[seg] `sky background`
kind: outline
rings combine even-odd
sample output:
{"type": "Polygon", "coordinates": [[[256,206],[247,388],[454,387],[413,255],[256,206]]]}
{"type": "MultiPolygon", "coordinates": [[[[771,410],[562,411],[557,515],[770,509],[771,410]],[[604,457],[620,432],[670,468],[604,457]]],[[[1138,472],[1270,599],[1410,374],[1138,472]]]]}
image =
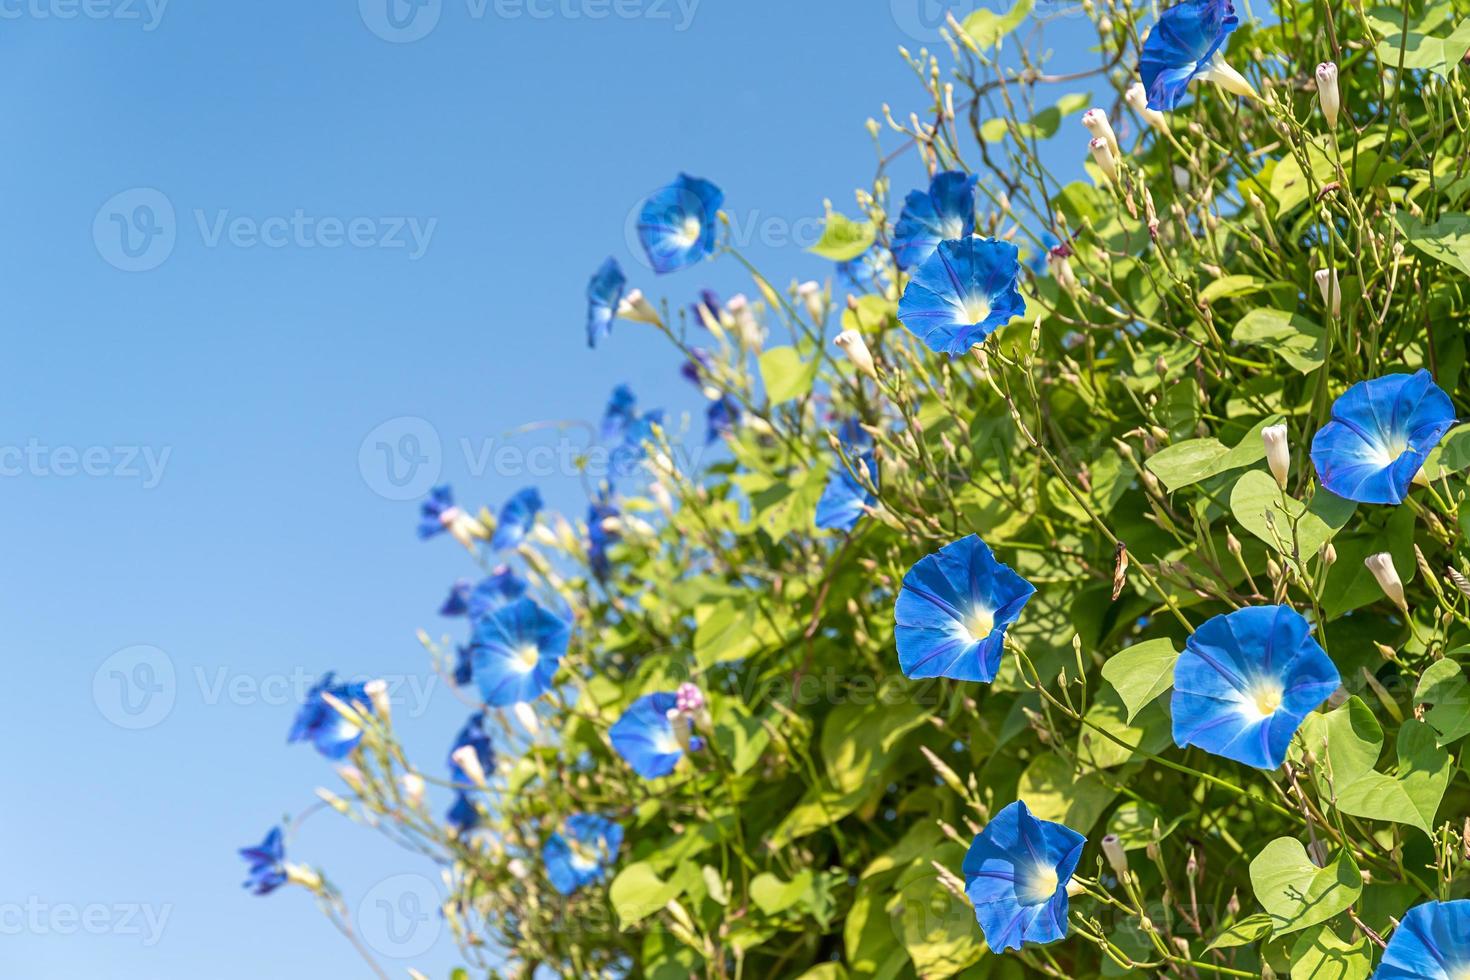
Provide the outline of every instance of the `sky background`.
{"type": "MultiPolygon", "coordinates": [[[[729,261],[654,281],[629,246],[630,219],[643,196],[684,170],[719,183],[745,250],[776,283],[827,276],[831,266],[805,253],[825,197],[852,213],[852,189],[871,181],[875,158],[863,122],[887,101],[906,114],[923,96],[895,48],[933,40],[945,6],[924,0],[528,0],[431,0],[414,21],[390,21],[384,0],[255,0],[251,3],[7,0],[0,4],[3,223],[0,227],[8,369],[0,393],[0,487],[5,661],[12,671],[2,746],[6,791],[0,822],[0,976],[164,980],[370,975],[299,889],[250,897],[236,852],[336,778],[311,748],[284,744],[297,701],[321,671],[388,677],[396,686],[397,723],[419,764],[434,771],[468,711],[434,679],[414,631],[462,631],[434,614],[451,580],[474,570],[449,539],[415,540],[416,501],[436,479],[492,509],[522,485],[539,484],[552,506],[581,516],[586,496],[568,465],[527,451],[581,444],[580,436],[516,435],[523,422],[596,419],[614,383],[631,381],[645,405],[697,412],[700,396],[677,376],[678,359],[645,327],[623,322],[600,351],[584,347],[585,285],[590,272],[611,253],[648,292],[685,304],[705,285],[726,295],[751,286],[729,261]],[[331,247],[355,221],[355,242],[331,247]]],[[[434,870],[366,830],[329,814],[312,819],[293,842],[293,857],[326,868],[358,915],[358,927],[394,977],[414,965],[439,980],[456,960],[431,911],[434,870]]],[[[899,191],[923,182],[913,158],[894,171],[899,191]]],[[[1047,32],[1054,47],[1077,28],[1063,19],[1047,32]]]]}

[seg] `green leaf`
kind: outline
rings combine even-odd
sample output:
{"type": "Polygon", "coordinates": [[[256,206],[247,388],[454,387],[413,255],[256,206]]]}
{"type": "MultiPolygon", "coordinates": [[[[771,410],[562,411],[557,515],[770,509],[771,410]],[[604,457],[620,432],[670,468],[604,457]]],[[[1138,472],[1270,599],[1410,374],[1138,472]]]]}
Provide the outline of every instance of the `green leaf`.
{"type": "Polygon", "coordinates": [[[980,134],[982,139],[991,143],[998,142],[1014,131],[1022,140],[1040,140],[1049,139],[1057,133],[1065,116],[1085,109],[1091,102],[1090,93],[1074,93],[1063,97],[1053,106],[1038,111],[1028,120],[1012,120],[999,116],[988,119],[981,125],[980,134]]]}
{"type": "Polygon", "coordinates": [[[1424,476],[1432,481],[1439,480],[1442,476],[1459,472],[1470,467],[1470,423],[1451,429],[1428,455],[1424,465],[1424,476]]]}
{"type": "Polygon", "coordinates": [[[837,212],[828,211],[823,232],[819,241],[807,250],[821,257],[837,262],[849,261],[862,255],[872,246],[876,238],[876,228],[872,221],[856,222],[837,212]]]}
{"type": "Polygon", "coordinates": [[[995,46],[1008,34],[1020,25],[1033,9],[1035,0],[1018,0],[1006,14],[999,14],[987,9],[978,9],[966,17],[961,26],[978,47],[985,49],[995,46]]]}
{"type": "Polygon", "coordinates": [[[1309,928],[1331,919],[1354,903],[1362,892],[1361,873],[1349,852],[1343,851],[1324,868],[1317,868],[1308,857],[1304,845],[1294,838],[1278,838],[1267,845],[1250,864],[1249,873],[1257,899],[1270,917],[1274,935],[1283,935],[1309,928]]]}
{"type": "Polygon", "coordinates": [[[926,978],[943,978],[953,976],[981,958],[985,950],[970,903],[956,897],[939,883],[937,873],[928,860],[950,868],[960,868],[965,851],[957,844],[947,841],[899,876],[896,892],[886,905],[893,928],[919,976],[926,978]]]}
{"type": "Polygon", "coordinates": [[[796,980],[848,980],[848,974],[842,964],[834,962],[827,962],[814,967],[800,975],[796,980]]]}
{"type": "Polygon", "coordinates": [[[1382,68],[1397,70],[1402,56],[1402,66],[1406,69],[1430,70],[1446,78],[1454,67],[1458,66],[1470,48],[1470,20],[1462,23],[1447,37],[1439,38],[1411,31],[1406,35],[1395,31],[1379,43],[1376,52],[1382,68]]]}
{"type": "Polygon", "coordinates": [[[798,903],[812,885],[813,875],[809,869],[802,869],[789,883],[768,872],[757,875],[750,883],[750,894],[752,899],[759,908],[768,915],[778,915],[798,903]]]}
{"type": "Polygon", "coordinates": [[[1085,835],[1111,803],[1117,792],[1113,787],[1119,782],[1115,774],[1092,772],[1078,774],[1060,754],[1047,753],[1036,756],[1021,777],[1016,794],[1039,819],[1063,823],[1085,835]]]}
{"type": "Polygon", "coordinates": [[[1449,752],[1439,746],[1437,733],[1429,725],[1410,719],[1403,724],[1397,738],[1398,767],[1395,776],[1370,771],[1345,786],[1338,785],[1336,803],[1339,810],[1350,815],[1410,825],[1432,837],[1435,816],[1454,771],[1449,752]]]}
{"type": "Polygon", "coordinates": [[[1206,951],[1244,946],[1257,941],[1270,935],[1272,930],[1272,919],[1268,914],[1258,913],[1239,920],[1221,931],[1211,943],[1206,947],[1206,951]]]}
{"type": "Polygon", "coordinates": [[[1126,648],[1108,660],[1102,667],[1102,676],[1117,692],[1127,708],[1126,719],[1130,724],[1142,709],[1172,686],[1174,666],[1179,656],[1171,641],[1161,637],[1126,648]]]}
{"type": "Polygon", "coordinates": [[[1470,687],[1459,664],[1451,660],[1442,660],[1434,663],[1422,674],[1414,694],[1414,703],[1432,705],[1424,720],[1437,731],[1439,746],[1446,746],[1470,733],[1470,687]]]}
{"type": "Polygon", "coordinates": [[[1342,941],[1329,926],[1324,925],[1302,935],[1292,947],[1291,980],[1366,980],[1373,971],[1372,942],[1365,937],[1355,944],[1342,941]]]}
{"type": "Polygon", "coordinates": [[[771,348],[759,357],[759,368],[768,398],[774,403],[781,403],[804,395],[809,392],[816,377],[819,361],[815,358],[808,362],[803,362],[795,348],[790,346],[771,348]]]}
{"type": "Polygon", "coordinates": [[[1325,797],[1331,797],[1334,787],[1344,787],[1372,772],[1381,752],[1383,741],[1383,732],[1372,711],[1358,696],[1354,695],[1338,708],[1328,713],[1313,712],[1305,718],[1299,732],[1301,743],[1315,757],[1311,763],[1303,761],[1294,744],[1291,757],[1315,778],[1319,791],[1325,797]]]}
{"type": "Polygon", "coordinates": [[[1234,342],[1266,348],[1302,374],[1313,372],[1323,364],[1325,357],[1325,335],[1320,325],[1304,316],[1273,309],[1257,309],[1249,313],[1237,323],[1232,335],[1234,342]]]}
{"type": "Polygon", "coordinates": [[[1219,299],[1258,292],[1265,289],[1269,285],[1266,281],[1252,275],[1228,275],[1212,281],[1199,293],[1200,302],[1213,303],[1219,299]]]}
{"type": "Polygon", "coordinates": [[[1356,509],[1356,504],[1319,489],[1307,507],[1293,498],[1286,498],[1284,511],[1281,491],[1272,477],[1263,471],[1246,472],[1233,487],[1230,501],[1232,513],[1241,526],[1273,548],[1282,547],[1289,554],[1294,546],[1292,523],[1297,522],[1296,544],[1302,561],[1312,557],[1345,525],[1356,509]]]}
{"type": "Polygon", "coordinates": [[[1466,274],[1470,274],[1470,216],[1463,214],[1444,214],[1432,225],[1402,210],[1397,216],[1398,224],[1409,243],[1421,252],[1466,274]]]}
{"type": "Polygon", "coordinates": [[[1261,430],[1280,421],[1282,416],[1273,415],[1260,421],[1232,448],[1225,447],[1223,443],[1211,438],[1187,440],[1167,447],[1148,459],[1146,465],[1171,493],[1214,476],[1254,464],[1265,458],[1265,446],[1260,434],[1261,430]]]}
{"type": "Polygon", "coordinates": [[[679,894],[678,886],[662,881],[647,862],[636,862],[625,867],[612,882],[609,891],[609,896],[622,929],[626,930],[650,915],[657,913],[679,894]]]}

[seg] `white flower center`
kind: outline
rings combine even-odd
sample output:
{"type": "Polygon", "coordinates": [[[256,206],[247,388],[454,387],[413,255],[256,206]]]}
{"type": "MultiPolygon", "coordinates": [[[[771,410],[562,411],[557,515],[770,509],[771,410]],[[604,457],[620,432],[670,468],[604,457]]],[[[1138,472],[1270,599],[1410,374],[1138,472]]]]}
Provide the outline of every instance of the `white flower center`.
{"type": "Polygon", "coordinates": [[[585,872],[598,868],[598,861],[596,855],[589,850],[585,844],[573,841],[570,845],[570,862],[577,870],[585,872]]]}
{"type": "Polygon", "coordinates": [[[975,606],[963,622],[964,628],[969,634],[974,642],[980,642],[990,635],[994,628],[994,617],[993,612],[980,606],[975,606]]]}
{"type": "Polygon", "coordinates": [[[1275,714],[1281,706],[1284,695],[1284,688],[1280,681],[1273,678],[1262,678],[1254,683],[1246,693],[1246,698],[1242,705],[1242,713],[1253,720],[1265,720],[1275,714]]]}
{"type": "Polygon", "coordinates": [[[1378,446],[1374,461],[1381,466],[1388,466],[1395,462],[1398,458],[1410,448],[1407,440],[1402,433],[1391,433],[1383,443],[1378,446]]]}
{"type": "Polygon", "coordinates": [[[539,649],[533,644],[526,644],[516,650],[513,663],[515,668],[525,673],[532,671],[539,662],[540,656],[539,649]]]}
{"type": "Polygon", "coordinates": [[[980,324],[991,314],[991,305],[988,297],[978,294],[972,294],[964,299],[960,308],[960,322],[967,325],[980,324]]]}
{"type": "Polygon", "coordinates": [[[700,219],[694,215],[686,216],[680,229],[673,234],[673,241],[682,248],[688,248],[694,245],[699,240],[702,230],[702,225],[700,219]]]}
{"type": "Polygon", "coordinates": [[[1055,866],[1038,864],[1027,874],[1018,874],[1018,898],[1023,904],[1030,905],[1039,904],[1050,900],[1056,893],[1060,884],[1060,879],[1055,866]]]}
{"type": "Polygon", "coordinates": [[[1452,967],[1448,975],[1449,980],[1470,980],[1470,962],[1456,968],[1452,967]]]}
{"type": "Polygon", "coordinates": [[[941,231],[945,240],[955,240],[965,238],[966,232],[963,221],[958,217],[954,217],[944,221],[941,231]]]}

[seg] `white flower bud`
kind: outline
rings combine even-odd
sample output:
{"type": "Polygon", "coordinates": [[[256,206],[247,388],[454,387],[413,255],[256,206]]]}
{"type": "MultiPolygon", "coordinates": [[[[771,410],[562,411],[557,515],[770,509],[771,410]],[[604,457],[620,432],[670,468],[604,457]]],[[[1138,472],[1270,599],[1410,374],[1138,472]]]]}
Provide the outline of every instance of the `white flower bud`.
{"type": "Polygon", "coordinates": [[[1125,98],[1129,105],[1151,126],[1161,131],[1167,131],[1167,122],[1163,113],[1148,106],[1148,98],[1146,90],[1141,82],[1136,82],[1126,91],[1125,98]]]}
{"type": "Polygon", "coordinates": [[[1049,271],[1060,287],[1068,293],[1073,293],[1078,288],[1079,284],[1071,264],[1069,255],[1061,252],[1053,251],[1048,254],[1047,263],[1049,271]]]}
{"type": "Polygon", "coordinates": [[[451,758],[473,785],[481,789],[487,788],[487,780],[477,752],[474,746],[466,745],[453,750],[451,758]]]}
{"type": "Polygon", "coordinates": [[[1323,269],[1315,272],[1314,277],[1322,294],[1324,303],[1335,319],[1341,316],[1342,297],[1337,275],[1335,269],[1323,269]]]}
{"type": "Polygon", "coordinates": [[[405,774],[400,778],[404,797],[411,807],[417,809],[423,801],[426,786],[424,778],[416,773],[410,772],[405,774]]]}
{"type": "Polygon", "coordinates": [[[804,304],[811,321],[815,324],[820,324],[826,319],[826,301],[821,285],[814,281],[807,281],[797,286],[797,296],[804,304]]]}
{"type": "Polygon", "coordinates": [[[526,702],[519,702],[513,706],[513,713],[524,729],[533,736],[539,733],[539,721],[532,705],[526,702]]]}
{"type": "Polygon", "coordinates": [[[1101,839],[1101,848],[1105,858],[1117,876],[1121,879],[1128,873],[1129,867],[1126,852],[1118,836],[1114,834],[1108,834],[1101,839]]]}
{"type": "Polygon", "coordinates": [[[364,688],[369,697],[375,716],[385,723],[391,719],[391,701],[387,682],[381,679],[375,679],[365,683],[364,688]]]}
{"type": "Polygon", "coordinates": [[[876,379],[877,375],[875,363],[870,351],[861,335],[855,329],[843,330],[835,339],[834,343],[841,348],[858,371],[876,379]]]}
{"type": "Polygon", "coordinates": [[[346,764],[336,766],[337,775],[356,793],[362,796],[365,788],[362,773],[357,767],[346,764]]]}
{"type": "Polygon", "coordinates": [[[635,288],[625,294],[619,306],[618,316],[625,319],[654,325],[658,325],[662,322],[657,310],[646,298],[640,289],[635,288]]]}
{"type": "Polygon", "coordinates": [[[1105,111],[1099,108],[1093,108],[1086,111],[1082,117],[1082,123],[1093,137],[1104,139],[1108,145],[1115,158],[1121,159],[1121,151],[1116,136],[1105,111]]]}
{"type": "Polygon", "coordinates": [[[1094,138],[1088,143],[1094,160],[1102,171],[1108,181],[1116,185],[1118,181],[1118,171],[1116,159],[1113,154],[1106,139],[1100,138],[1094,138]]]}
{"type": "Polygon", "coordinates": [[[1372,555],[1365,559],[1365,564],[1376,580],[1387,597],[1407,615],[1408,609],[1402,581],[1394,566],[1391,554],[1383,552],[1372,555]]]}
{"type": "Polygon", "coordinates": [[[764,340],[763,331],[752,310],[748,298],[743,294],[736,294],[726,303],[726,310],[731,315],[739,342],[745,349],[759,353],[762,348],[764,340]]]}
{"type": "Polygon", "coordinates": [[[1329,129],[1337,129],[1341,108],[1341,102],[1338,84],[1338,68],[1333,62],[1323,62],[1316,67],[1316,78],[1320,104],[1329,129]]]}
{"type": "Polygon", "coordinates": [[[1287,485],[1290,467],[1290,450],[1287,425],[1282,424],[1265,427],[1261,433],[1265,446],[1268,465],[1279,486],[1284,490],[1287,485]]]}

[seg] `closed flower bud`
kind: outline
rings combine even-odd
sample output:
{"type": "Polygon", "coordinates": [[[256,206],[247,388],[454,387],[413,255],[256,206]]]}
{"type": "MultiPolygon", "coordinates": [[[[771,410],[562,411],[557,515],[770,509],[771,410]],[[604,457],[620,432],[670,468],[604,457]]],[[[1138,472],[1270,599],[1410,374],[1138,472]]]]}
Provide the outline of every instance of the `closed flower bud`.
{"type": "Polygon", "coordinates": [[[659,325],[662,321],[657,311],[640,290],[635,288],[625,294],[620,304],[618,314],[621,318],[653,325],[659,325]]]}
{"type": "Polygon", "coordinates": [[[1093,137],[1104,139],[1108,145],[1115,158],[1121,158],[1121,151],[1114,131],[1105,111],[1099,108],[1093,108],[1086,111],[1082,117],[1082,123],[1093,137]]]}
{"type": "Polygon", "coordinates": [[[1115,873],[1121,879],[1128,873],[1129,867],[1126,852],[1122,845],[1119,837],[1113,833],[1103,837],[1101,841],[1101,848],[1105,858],[1115,873]]]}
{"type": "Polygon", "coordinates": [[[821,324],[826,319],[826,301],[821,285],[814,281],[809,281],[801,284],[797,287],[797,296],[803,303],[810,319],[815,324],[821,324]]]}
{"type": "Polygon", "coordinates": [[[1148,98],[1146,90],[1141,82],[1136,82],[1126,91],[1125,98],[1129,105],[1151,126],[1161,131],[1167,131],[1167,122],[1162,112],[1148,107],[1148,98]]]}
{"type": "Polygon", "coordinates": [[[1372,555],[1365,559],[1365,564],[1376,580],[1385,594],[1399,609],[1407,614],[1408,609],[1402,581],[1394,566],[1391,554],[1383,552],[1372,555]]]}
{"type": "Polygon", "coordinates": [[[476,748],[471,745],[463,745],[453,751],[451,758],[474,786],[484,790],[487,786],[487,779],[476,748]]]}
{"type": "Polygon", "coordinates": [[[374,679],[364,684],[364,689],[370,700],[375,715],[386,724],[391,716],[391,701],[387,682],[380,679],[374,679]]]}
{"type": "Polygon", "coordinates": [[[1059,249],[1053,249],[1048,253],[1047,262],[1048,268],[1052,276],[1063,290],[1069,293],[1074,293],[1080,285],[1070,262],[1069,252],[1059,249]]]}
{"type": "Polygon", "coordinates": [[[1287,425],[1282,424],[1265,427],[1261,432],[1265,446],[1268,465],[1279,486],[1284,490],[1287,485],[1290,467],[1290,451],[1287,425]]]}
{"type": "Polygon", "coordinates": [[[1338,124],[1341,108],[1337,66],[1331,62],[1325,62],[1318,65],[1315,71],[1320,104],[1329,128],[1335,130],[1338,124]]]}
{"type": "Polygon", "coordinates": [[[877,374],[875,363],[870,351],[861,335],[856,330],[848,329],[843,331],[835,338],[834,343],[841,348],[856,369],[861,373],[876,378],[877,374]]]}
{"type": "Polygon", "coordinates": [[[1094,160],[1110,183],[1117,184],[1118,180],[1118,173],[1117,162],[1106,140],[1102,138],[1094,138],[1088,143],[1094,160]]]}
{"type": "Polygon", "coordinates": [[[1341,313],[1342,298],[1337,275],[1334,269],[1322,269],[1314,273],[1314,277],[1322,294],[1325,306],[1329,309],[1334,318],[1340,317],[1341,313]]]}
{"type": "Polygon", "coordinates": [[[530,703],[524,702],[519,702],[512,707],[513,713],[524,729],[533,736],[539,732],[539,722],[534,709],[530,703]]]}
{"type": "Polygon", "coordinates": [[[726,309],[733,321],[737,338],[744,349],[760,353],[764,339],[762,329],[751,308],[748,298],[743,294],[736,294],[726,303],[726,309]]]}
{"type": "Polygon", "coordinates": [[[1325,568],[1335,564],[1338,556],[1334,545],[1330,541],[1321,549],[1321,560],[1325,568]]]}
{"type": "Polygon", "coordinates": [[[405,799],[411,807],[417,809],[421,804],[423,800],[426,786],[425,781],[419,774],[410,772],[403,775],[401,779],[402,790],[405,799]]]}

